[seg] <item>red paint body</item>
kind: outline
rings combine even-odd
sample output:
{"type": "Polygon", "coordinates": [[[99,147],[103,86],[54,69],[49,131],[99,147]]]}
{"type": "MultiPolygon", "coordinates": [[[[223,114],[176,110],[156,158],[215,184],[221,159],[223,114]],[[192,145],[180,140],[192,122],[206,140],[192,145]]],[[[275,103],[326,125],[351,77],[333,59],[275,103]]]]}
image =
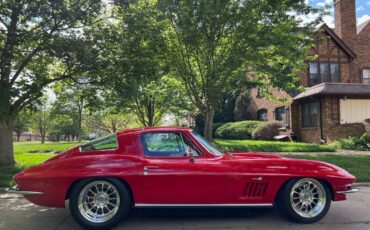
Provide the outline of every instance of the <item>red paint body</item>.
{"type": "Polygon", "coordinates": [[[76,181],[86,178],[101,178],[112,177],[120,179],[130,187],[135,204],[252,204],[273,203],[278,192],[282,185],[290,179],[308,177],[320,179],[327,182],[332,189],[334,201],[345,200],[346,196],[335,192],[344,190],[355,181],[355,177],[339,167],[319,161],[292,159],[269,154],[249,153],[238,153],[226,154],[222,156],[216,156],[207,151],[193,136],[190,129],[169,127],[151,128],[127,130],[117,133],[119,148],[115,150],[90,152],[80,152],[78,146],[54,157],[42,164],[28,169],[16,175],[14,179],[20,190],[44,192],[43,195],[25,196],[30,201],[39,205],[55,207],[65,207],[65,201],[69,197],[68,191],[76,181]],[[181,132],[189,137],[204,155],[196,157],[193,163],[189,161],[189,157],[166,158],[162,157],[144,157],[140,141],[140,134],[146,132],[181,132]],[[148,175],[144,175],[144,166],[148,166],[148,175]]]}

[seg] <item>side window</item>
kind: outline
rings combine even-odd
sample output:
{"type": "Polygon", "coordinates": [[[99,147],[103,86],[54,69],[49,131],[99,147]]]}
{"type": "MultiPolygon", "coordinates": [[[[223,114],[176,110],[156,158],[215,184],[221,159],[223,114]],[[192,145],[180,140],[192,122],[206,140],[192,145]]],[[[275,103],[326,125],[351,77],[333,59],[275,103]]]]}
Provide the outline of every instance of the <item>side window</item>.
{"type": "Polygon", "coordinates": [[[184,157],[191,153],[190,152],[196,156],[199,155],[199,151],[198,151],[188,143],[185,142],[181,134],[177,132],[156,132],[152,133],[145,133],[141,135],[141,140],[144,151],[145,156],[156,157],[184,157]]]}
{"type": "Polygon", "coordinates": [[[84,152],[94,151],[103,150],[108,150],[117,149],[118,147],[117,139],[117,135],[115,134],[111,135],[96,139],[81,146],[81,151],[84,152]]]}

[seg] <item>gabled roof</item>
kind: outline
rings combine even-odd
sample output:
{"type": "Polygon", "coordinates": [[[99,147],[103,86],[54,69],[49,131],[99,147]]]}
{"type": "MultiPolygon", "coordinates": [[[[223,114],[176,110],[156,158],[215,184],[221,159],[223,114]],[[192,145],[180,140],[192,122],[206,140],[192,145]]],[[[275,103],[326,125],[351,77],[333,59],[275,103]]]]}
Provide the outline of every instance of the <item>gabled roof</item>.
{"type": "Polygon", "coordinates": [[[366,96],[370,96],[370,84],[350,83],[322,83],[309,88],[308,88],[303,92],[299,94],[293,98],[293,101],[313,96],[322,95],[353,95],[366,96]]]}
{"type": "Polygon", "coordinates": [[[325,31],[342,49],[353,59],[357,56],[356,55],[355,53],[333,30],[324,23],[320,28],[319,26],[319,30],[321,29],[325,31]]]}
{"type": "Polygon", "coordinates": [[[362,23],[357,26],[357,34],[358,34],[364,30],[369,24],[370,23],[370,19],[366,20],[366,21],[362,23]]]}

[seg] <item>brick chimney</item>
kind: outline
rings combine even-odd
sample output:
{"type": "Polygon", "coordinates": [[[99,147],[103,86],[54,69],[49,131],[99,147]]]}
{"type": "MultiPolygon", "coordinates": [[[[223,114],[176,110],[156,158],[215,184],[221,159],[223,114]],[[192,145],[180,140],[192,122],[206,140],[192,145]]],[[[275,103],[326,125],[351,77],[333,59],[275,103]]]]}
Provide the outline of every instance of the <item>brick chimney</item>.
{"type": "Polygon", "coordinates": [[[357,42],[357,38],[356,15],[356,11],[355,6],[356,0],[334,0],[334,7],[335,27],[335,31],[338,36],[348,45],[349,45],[351,49],[355,51],[356,50],[357,42]]]}

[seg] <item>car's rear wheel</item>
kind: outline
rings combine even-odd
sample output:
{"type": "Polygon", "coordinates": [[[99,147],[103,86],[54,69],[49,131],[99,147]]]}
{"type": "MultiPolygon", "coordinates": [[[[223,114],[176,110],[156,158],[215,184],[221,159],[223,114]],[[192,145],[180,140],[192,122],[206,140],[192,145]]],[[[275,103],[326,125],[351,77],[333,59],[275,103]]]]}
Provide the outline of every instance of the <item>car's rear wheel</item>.
{"type": "Polygon", "coordinates": [[[279,207],[286,216],[292,220],[301,223],[312,223],[317,221],[324,217],[328,211],[330,207],[331,201],[331,193],[330,189],[327,184],[320,181],[316,179],[310,178],[305,178],[299,179],[292,180],[286,183],[283,187],[278,195],[277,199],[277,203],[279,207]]]}
{"type": "Polygon", "coordinates": [[[69,202],[70,210],[73,217],[79,224],[88,229],[108,229],[119,223],[123,217],[129,213],[131,206],[131,199],[129,193],[124,185],[118,179],[86,179],[88,180],[83,180],[77,183],[72,189],[69,202]]]}

